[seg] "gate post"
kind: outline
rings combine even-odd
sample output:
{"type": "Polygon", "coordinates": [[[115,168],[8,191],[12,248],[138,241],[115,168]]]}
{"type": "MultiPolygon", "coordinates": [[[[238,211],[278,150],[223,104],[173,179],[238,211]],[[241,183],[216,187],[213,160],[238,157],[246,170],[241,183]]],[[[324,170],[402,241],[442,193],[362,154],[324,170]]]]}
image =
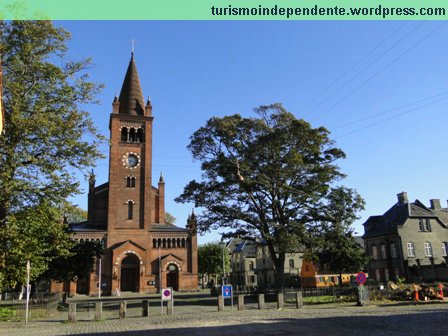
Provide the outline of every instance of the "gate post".
{"type": "Polygon", "coordinates": [[[265,308],[265,298],[264,294],[259,294],[258,297],[258,309],[260,310],[264,310],[265,308]]]}
{"type": "Polygon", "coordinates": [[[296,292],[296,308],[299,309],[303,308],[303,298],[302,293],[303,292],[300,291],[296,292]]]}
{"type": "Polygon", "coordinates": [[[238,310],[244,310],[244,296],[243,294],[239,294],[238,296],[238,300],[237,304],[238,310]]]}
{"type": "Polygon", "coordinates": [[[94,319],[97,320],[101,320],[102,318],[102,308],[103,304],[100,300],[99,302],[95,302],[95,310],[94,319]]]}
{"type": "Polygon", "coordinates": [[[150,313],[149,315],[149,300],[143,300],[142,303],[142,316],[145,317],[149,317],[150,313]]]}
{"type": "Polygon", "coordinates": [[[224,311],[224,297],[222,295],[218,295],[218,311],[224,311]]]}
{"type": "Polygon", "coordinates": [[[127,305],[126,301],[122,301],[120,302],[119,313],[119,317],[120,319],[124,319],[126,316],[127,305]]]}
{"type": "Polygon", "coordinates": [[[284,306],[284,294],[283,292],[279,292],[277,295],[277,307],[278,309],[282,309],[284,306]]]}
{"type": "Polygon", "coordinates": [[[76,303],[70,303],[69,306],[68,317],[68,321],[71,322],[76,322],[76,303]]]}

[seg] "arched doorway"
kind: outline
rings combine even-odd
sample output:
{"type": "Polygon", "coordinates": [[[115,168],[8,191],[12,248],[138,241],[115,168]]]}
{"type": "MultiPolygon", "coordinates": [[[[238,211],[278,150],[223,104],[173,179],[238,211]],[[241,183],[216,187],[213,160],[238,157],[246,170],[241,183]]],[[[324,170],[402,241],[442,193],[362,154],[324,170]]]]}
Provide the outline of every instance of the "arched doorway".
{"type": "Polygon", "coordinates": [[[128,291],[135,292],[139,291],[139,280],[140,260],[136,255],[132,254],[127,254],[125,258],[121,261],[121,269],[120,290],[123,292],[128,291]]]}
{"type": "Polygon", "coordinates": [[[169,264],[167,269],[167,273],[166,280],[167,287],[171,287],[174,289],[172,290],[178,291],[179,277],[179,271],[178,267],[174,264],[169,264]]]}

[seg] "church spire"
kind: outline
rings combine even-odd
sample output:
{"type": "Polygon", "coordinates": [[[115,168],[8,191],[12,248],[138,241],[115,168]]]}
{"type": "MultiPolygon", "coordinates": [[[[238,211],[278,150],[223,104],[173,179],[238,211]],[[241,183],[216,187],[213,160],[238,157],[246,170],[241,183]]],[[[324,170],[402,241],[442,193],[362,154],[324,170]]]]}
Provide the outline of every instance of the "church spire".
{"type": "Polygon", "coordinates": [[[134,59],[134,54],[132,51],[131,57],[119,97],[119,114],[140,115],[144,115],[145,107],[144,99],[136,66],[134,59]]]}

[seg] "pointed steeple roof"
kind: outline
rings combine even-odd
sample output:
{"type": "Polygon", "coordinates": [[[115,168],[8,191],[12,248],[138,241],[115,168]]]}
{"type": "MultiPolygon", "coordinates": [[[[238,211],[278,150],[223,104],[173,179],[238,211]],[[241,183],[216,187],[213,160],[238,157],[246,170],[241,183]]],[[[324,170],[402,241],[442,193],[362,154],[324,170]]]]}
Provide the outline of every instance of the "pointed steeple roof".
{"type": "Polygon", "coordinates": [[[140,115],[144,115],[144,109],[145,105],[144,102],[143,95],[137,70],[136,65],[134,59],[134,55],[132,52],[131,57],[123,83],[121,91],[119,97],[120,106],[119,107],[119,114],[140,115]]]}

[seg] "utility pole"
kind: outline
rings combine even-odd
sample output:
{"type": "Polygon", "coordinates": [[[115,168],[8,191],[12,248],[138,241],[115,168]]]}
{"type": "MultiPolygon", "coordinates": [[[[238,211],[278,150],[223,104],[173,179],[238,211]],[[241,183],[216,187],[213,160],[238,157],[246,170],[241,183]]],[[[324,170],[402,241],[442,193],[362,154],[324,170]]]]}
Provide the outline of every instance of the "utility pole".
{"type": "Polygon", "coordinates": [[[27,275],[26,284],[26,301],[25,320],[25,325],[29,324],[28,323],[29,309],[30,288],[30,261],[31,260],[27,259],[26,264],[26,271],[27,275]]]}

